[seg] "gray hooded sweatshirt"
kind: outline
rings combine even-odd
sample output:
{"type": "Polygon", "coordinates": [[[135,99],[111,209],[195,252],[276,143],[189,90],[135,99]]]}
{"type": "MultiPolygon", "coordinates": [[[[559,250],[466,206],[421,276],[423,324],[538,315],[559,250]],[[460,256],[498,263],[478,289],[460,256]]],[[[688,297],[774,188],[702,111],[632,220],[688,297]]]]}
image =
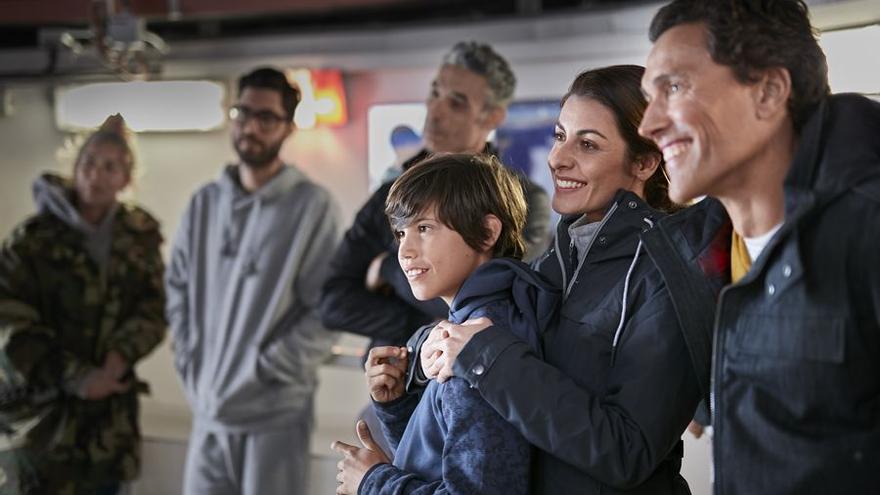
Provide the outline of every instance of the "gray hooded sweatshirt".
{"type": "Polygon", "coordinates": [[[167,315],[173,335],[175,362],[197,422],[202,427],[230,432],[260,431],[311,418],[312,397],[317,384],[316,370],[328,354],[335,335],[324,328],[317,313],[319,291],[328,271],[328,254],[333,252],[338,239],[338,212],[327,190],[311,182],[297,168],[286,166],[269,182],[249,195],[240,185],[237,166],[227,166],[220,178],[196,191],[181,222],[166,275],[167,315]]]}

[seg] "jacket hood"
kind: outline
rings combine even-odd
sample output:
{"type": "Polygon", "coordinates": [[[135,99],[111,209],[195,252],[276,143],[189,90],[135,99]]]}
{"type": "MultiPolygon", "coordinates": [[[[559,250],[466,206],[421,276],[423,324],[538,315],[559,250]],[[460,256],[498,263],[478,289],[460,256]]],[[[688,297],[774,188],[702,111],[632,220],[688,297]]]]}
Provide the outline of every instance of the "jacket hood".
{"type": "Polygon", "coordinates": [[[830,96],[822,101],[802,129],[793,163],[785,182],[786,188],[812,192],[819,198],[829,198],[851,188],[869,177],[880,175],[880,169],[876,165],[880,160],[880,103],[856,94],[839,94],[830,96]]]}
{"type": "Polygon", "coordinates": [[[32,193],[38,212],[50,214],[58,218],[71,227],[80,228],[85,224],[72,200],[73,196],[73,185],[70,180],[55,174],[45,173],[36,179],[32,186],[32,193]]]}
{"type": "Polygon", "coordinates": [[[84,247],[95,262],[102,266],[108,260],[111,248],[114,222],[118,212],[119,204],[115,204],[106,214],[103,220],[98,225],[93,225],[83,219],[72,200],[74,196],[72,181],[53,174],[47,173],[39,177],[33,184],[33,195],[39,213],[52,215],[67,225],[83,234],[84,247]]]}
{"type": "Polygon", "coordinates": [[[276,176],[253,193],[247,193],[241,185],[238,165],[228,165],[224,168],[219,181],[222,193],[232,199],[233,207],[243,206],[257,200],[264,201],[270,201],[289,191],[298,184],[306,179],[305,175],[294,167],[285,165],[280,169],[276,176]]]}
{"type": "Polygon", "coordinates": [[[498,258],[489,261],[477,268],[465,281],[453,300],[449,313],[450,320],[457,323],[464,322],[478,309],[490,303],[503,300],[510,301],[514,313],[511,319],[511,330],[518,338],[531,345],[533,349],[539,349],[539,334],[549,326],[556,312],[561,296],[561,292],[542,276],[523,262],[508,258],[498,258]]]}
{"type": "Polygon", "coordinates": [[[307,181],[306,176],[295,167],[284,165],[274,177],[256,191],[248,193],[241,185],[238,165],[229,165],[224,168],[218,181],[220,194],[220,208],[223,213],[223,228],[221,248],[221,252],[227,255],[233,256],[241,250],[243,241],[251,246],[244,250],[249,252],[250,259],[246,262],[248,266],[253,267],[259,255],[260,243],[252,239],[246,241],[242,238],[246,235],[244,229],[250,217],[256,222],[260,217],[260,212],[265,205],[289,192],[300,184],[307,181]]]}

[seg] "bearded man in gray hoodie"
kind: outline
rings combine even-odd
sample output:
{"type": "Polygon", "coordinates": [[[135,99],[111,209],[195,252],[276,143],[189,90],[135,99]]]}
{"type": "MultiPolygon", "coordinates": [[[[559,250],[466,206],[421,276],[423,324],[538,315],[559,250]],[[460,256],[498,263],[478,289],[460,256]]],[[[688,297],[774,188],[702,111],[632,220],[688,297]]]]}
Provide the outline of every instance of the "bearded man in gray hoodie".
{"type": "Polygon", "coordinates": [[[219,178],[195,192],[180,224],[166,276],[167,312],[174,339],[175,362],[194,414],[184,479],[185,494],[305,494],[307,489],[309,445],[317,367],[326,358],[334,336],[323,327],[317,312],[319,292],[328,267],[326,253],[332,252],[337,240],[337,209],[329,193],[306,178],[297,168],[283,163],[278,154],[283,142],[294,131],[293,115],[300,96],[279,70],[261,67],[239,79],[238,100],[230,112],[232,142],[240,162],[226,167],[219,178]]]}

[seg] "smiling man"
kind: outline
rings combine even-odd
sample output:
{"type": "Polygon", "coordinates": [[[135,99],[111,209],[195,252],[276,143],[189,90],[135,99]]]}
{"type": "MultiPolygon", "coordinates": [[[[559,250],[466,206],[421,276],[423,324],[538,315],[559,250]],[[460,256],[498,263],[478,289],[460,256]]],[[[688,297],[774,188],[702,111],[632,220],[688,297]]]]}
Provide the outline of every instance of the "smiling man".
{"type": "Polygon", "coordinates": [[[328,192],[307,179],[296,167],[283,163],[278,154],[284,141],[294,130],[293,117],[300,96],[280,71],[263,67],[240,78],[237,102],[230,111],[232,143],[240,160],[224,169],[220,178],[197,191],[181,221],[166,280],[168,296],[167,315],[173,332],[176,365],[195,416],[190,439],[183,494],[306,494],[309,442],[317,367],[328,354],[333,335],[322,327],[317,314],[318,294],[328,267],[327,253],[334,248],[337,238],[336,208],[328,192]]]}
{"type": "Polygon", "coordinates": [[[876,491],[880,452],[880,200],[880,105],[857,95],[830,95],[825,57],[815,39],[805,4],[798,0],[677,1],[659,10],[651,25],[652,48],[642,86],[650,103],[639,131],[661,147],[670,177],[670,195],[678,202],[704,195],[712,196],[697,208],[718,209],[732,221],[731,284],[721,292],[715,317],[712,392],[714,439],[715,489],[717,494],[871,493],[876,491]]]}

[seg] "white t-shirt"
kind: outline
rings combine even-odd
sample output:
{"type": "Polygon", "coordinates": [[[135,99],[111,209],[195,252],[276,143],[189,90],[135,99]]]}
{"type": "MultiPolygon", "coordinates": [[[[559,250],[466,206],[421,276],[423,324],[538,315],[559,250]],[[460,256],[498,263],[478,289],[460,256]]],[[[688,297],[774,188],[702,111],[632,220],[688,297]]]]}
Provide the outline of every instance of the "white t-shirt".
{"type": "Polygon", "coordinates": [[[764,234],[757,237],[742,237],[748,251],[751,261],[754,262],[761,253],[775,233],[781,228],[782,224],[781,222],[764,234]]]}

